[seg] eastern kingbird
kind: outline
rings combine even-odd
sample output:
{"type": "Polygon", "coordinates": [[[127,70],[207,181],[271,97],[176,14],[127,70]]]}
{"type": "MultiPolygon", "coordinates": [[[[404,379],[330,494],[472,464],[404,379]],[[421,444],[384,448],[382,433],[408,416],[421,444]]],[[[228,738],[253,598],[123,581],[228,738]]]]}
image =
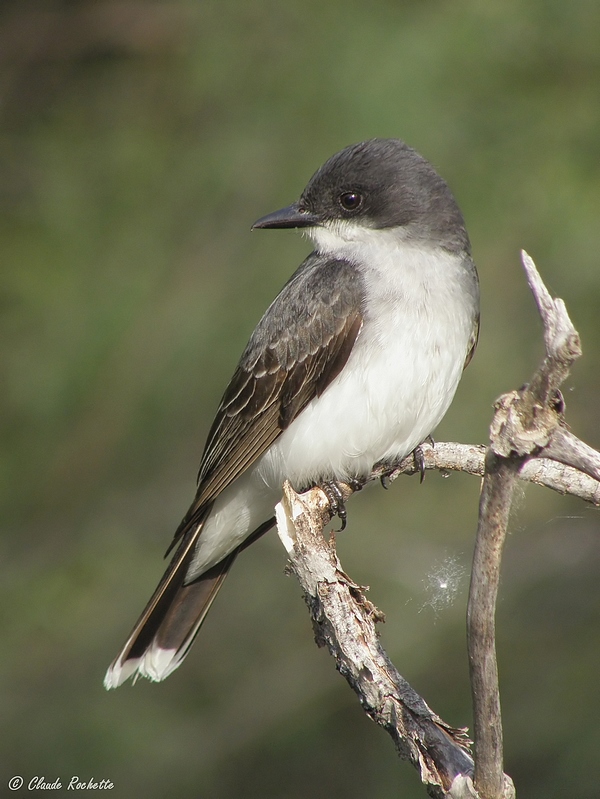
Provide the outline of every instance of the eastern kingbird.
{"type": "Polygon", "coordinates": [[[303,228],[315,247],[275,298],[253,332],[219,406],[201,460],[196,497],[174,536],[175,553],[160,583],[104,680],[107,688],[117,687],[132,675],[160,682],[182,663],[238,552],[274,524],[274,509],[287,478],[297,490],[338,481],[364,480],[376,462],[401,460],[427,438],[444,416],[477,343],[479,312],[478,278],[463,217],[446,183],[423,157],[398,139],[375,139],[347,147],[329,159],[312,177],[297,203],[259,219],[253,228],[303,228]]]}

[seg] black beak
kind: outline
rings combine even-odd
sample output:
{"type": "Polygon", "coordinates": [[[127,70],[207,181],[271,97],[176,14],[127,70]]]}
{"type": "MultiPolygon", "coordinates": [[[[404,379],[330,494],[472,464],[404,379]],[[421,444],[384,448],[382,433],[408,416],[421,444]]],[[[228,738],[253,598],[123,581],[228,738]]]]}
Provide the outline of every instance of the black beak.
{"type": "Polygon", "coordinates": [[[287,207],[267,215],[261,218],[253,224],[252,229],[289,228],[294,228],[309,227],[317,225],[319,221],[316,215],[312,214],[301,207],[297,202],[287,207]]]}

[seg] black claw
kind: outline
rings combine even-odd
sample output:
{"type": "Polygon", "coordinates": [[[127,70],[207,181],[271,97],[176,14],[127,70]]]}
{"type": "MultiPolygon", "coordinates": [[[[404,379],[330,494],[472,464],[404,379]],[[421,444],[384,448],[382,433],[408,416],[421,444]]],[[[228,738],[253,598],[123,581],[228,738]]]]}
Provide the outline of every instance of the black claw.
{"type": "Polygon", "coordinates": [[[413,450],[413,457],[415,468],[420,474],[420,483],[422,483],[424,479],[425,475],[425,464],[424,455],[420,445],[413,450]]]}
{"type": "Polygon", "coordinates": [[[337,515],[341,522],[341,526],[338,532],[342,532],[346,528],[347,522],[347,513],[344,502],[343,495],[339,486],[336,481],[327,481],[320,485],[320,487],[326,495],[330,505],[333,516],[337,515]]]}
{"type": "Polygon", "coordinates": [[[389,479],[388,475],[383,474],[380,478],[380,480],[382,487],[386,490],[387,490],[389,486],[389,479]]]}

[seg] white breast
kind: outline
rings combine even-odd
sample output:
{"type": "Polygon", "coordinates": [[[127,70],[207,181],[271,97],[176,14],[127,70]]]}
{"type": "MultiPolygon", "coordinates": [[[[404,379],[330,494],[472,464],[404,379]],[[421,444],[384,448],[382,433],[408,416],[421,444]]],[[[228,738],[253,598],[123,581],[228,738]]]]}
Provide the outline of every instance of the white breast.
{"type": "Polygon", "coordinates": [[[340,237],[339,232],[319,229],[317,245],[323,251],[331,250],[357,261],[365,278],[367,294],[363,326],[346,366],[321,397],[314,399],[258,463],[261,477],[269,485],[280,486],[283,478],[288,477],[298,488],[320,478],[340,478],[367,475],[376,461],[386,458],[404,457],[431,433],[446,412],[459,382],[472,333],[477,301],[476,286],[469,292],[464,263],[460,257],[439,249],[427,249],[402,240],[395,231],[375,231],[359,227],[357,233],[360,238],[340,237]]]}
{"type": "Polygon", "coordinates": [[[404,457],[430,434],[441,420],[453,397],[464,366],[478,304],[477,284],[474,274],[469,273],[459,256],[437,249],[428,250],[399,238],[395,232],[338,227],[314,233],[318,250],[353,259],[360,266],[367,292],[364,323],[345,367],[320,398],[315,398],[260,459],[218,497],[203,531],[188,575],[190,579],[220,560],[272,515],[275,503],[280,499],[282,482],[288,478],[298,490],[320,480],[366,476],[377,461],[404,457]]]}

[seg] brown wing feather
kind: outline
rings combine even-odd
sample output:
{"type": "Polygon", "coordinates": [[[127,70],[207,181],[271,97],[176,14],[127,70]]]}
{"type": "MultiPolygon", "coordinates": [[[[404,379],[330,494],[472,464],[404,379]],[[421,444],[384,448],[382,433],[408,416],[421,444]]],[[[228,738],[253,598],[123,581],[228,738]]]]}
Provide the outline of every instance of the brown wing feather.
{"type": "Polygon", "coordinates": [[[478,343],[480,322],[479,313],[475,320],[469,344],[469,347],[465,361],[463,367],[463,371],[468,366],[473,356],[478,343]]]}
{"type": "Polygon", "coordinates": [[[186,577],[190,561],[215,498],[261,455],[314,397],[322,394],[340,372],[347,360],[362,326],[361,302],[362,285],[355,267],[346,262],[331,260],[326,263],[312,255],[291,279],[260,322],[245,351],[221,402],[209,434],[200,469],[196,499],[179,526],[169,550],[180,543],[160,583],[135,626],[123,649],[109,670],[105,683],[109,688],[119,684],[137,668],[136,664],[153,646],[176,653],[170,668],[176,667],[191,645],[237,553],[273,524],[273,519],[268,520],[238,548],[204,574],[187,584],[186,577]]]}
{"type": "Polygon", "coordinates": [[[315,396],[321,395],[344,367],[362,326],[362,282],[356,268],[347,262],[333,259],[324,264],[311,256],[292,278],[261,320],[222,399],[208,437],[200,468],[196,498],[175,534],[171,547],[194,526],[205,505],[210,502],[257,460],[315,396]]]}

